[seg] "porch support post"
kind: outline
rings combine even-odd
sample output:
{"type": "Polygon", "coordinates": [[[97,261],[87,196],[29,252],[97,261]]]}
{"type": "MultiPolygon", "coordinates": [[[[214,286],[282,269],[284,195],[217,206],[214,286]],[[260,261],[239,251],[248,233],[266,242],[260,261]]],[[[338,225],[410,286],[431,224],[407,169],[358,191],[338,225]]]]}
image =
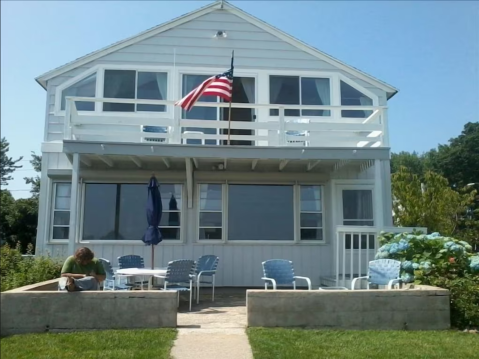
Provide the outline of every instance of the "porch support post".
{"type": "Polygon", "coordinates": [[[188,208],[193,208],[193,166],[190,158],[186,158],[185,161],[186,169],[187,189],[187,204],[188,208]]]}
{"type": "Polygon", "coordinates": [[[78,197],[79,175],[80,156],[77,152],[73,154],[72,175],[71,188],[70,211],[69,234],[68,250],[68,254],[71,255],[74,253],[75,248],[76,234],[77,224],[78,202],[79,204],[78,197]]]}
{"type": "Polygon", "coordinates": [[[382,166],[382,161],[377,159],[376,159],[374,163],[374,174],[375,172],[374,181],[374,209],[375,227],[380,231],[384,225],[384,220],[383,189],[382,166]]]}

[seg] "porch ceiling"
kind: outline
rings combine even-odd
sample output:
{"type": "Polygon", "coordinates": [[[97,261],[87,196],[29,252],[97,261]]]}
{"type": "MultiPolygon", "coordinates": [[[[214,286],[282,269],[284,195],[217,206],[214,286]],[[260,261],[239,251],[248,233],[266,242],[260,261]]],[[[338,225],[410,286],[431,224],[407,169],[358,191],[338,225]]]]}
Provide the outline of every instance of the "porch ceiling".
{"type": "Polygon", "coordinates": [[[134,170],[157,171],[178,171],[183,172],[187,170],[186,166],[187,160],[191,161],[193,170],[200,171],[229,172],[244,172],[269,173],[273,172],[296,173],[330,173],[344,169],[350,169],[361,170],[371,166],[373,161],[369,160],[317,160],[297,159],[293,160],[277,159],[245,159],[205,158],[198,157],[184,158],[157,156],[102,155],[84,154],[80,154],[80,168],[87,170],[134,170]]]}
{"type": "Polygon", "coordinates": [[[125,160],[132,162],[134,166],[141,167],[141,160],[146,163],[155,162],[163,162],[165,168],[172,168],[176,162],[183,163],[185,158],[195,158],[210,164],[219,164],[222,160],[233,164],[252,163],[256,161],[256,165],[252,165],[253,169],[263,162],[265,163],[283,161],[282,169],[295,163],[301,166],[310,166],[309,171],[318,167],[316,161],[327,163],[368,161],[376,159],[389,160],[390,148],[330,148],[308,147],[272,147],[250,146],[219,146],[162,144],[156,145],[141,143],[105,143],[93,141],[65,141],[63,143],[63,150],[68,156],[78,152],[85,159],[84,163],[88,166],[88,161],[93,161],[97,159],[107,166],[112,167],[111,160],[121,161],[125,160]]]}

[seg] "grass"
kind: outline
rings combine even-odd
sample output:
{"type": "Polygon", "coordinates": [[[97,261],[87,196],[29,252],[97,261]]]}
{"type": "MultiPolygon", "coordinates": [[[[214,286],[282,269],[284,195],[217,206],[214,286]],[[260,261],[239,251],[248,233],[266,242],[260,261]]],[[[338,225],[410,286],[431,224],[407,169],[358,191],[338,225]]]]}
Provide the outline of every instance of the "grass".
{"type": "Polygon", "coordinates": [[[391,359],[427,359],[431,358],[438,359],[443,358],[466,359],[479,358],[479,335],[452,331],[346,331],[339,331],[288,329],[249,328],[247,331],[255,359],[290,359],[315,358],[330,359],[334,358],[349,359],[382,359],[386,358],[391,359]]]}
{"type": "Polygon", "coordinates": [[[170,358],[170,351],[177,333],[175,329],[150,329],[148,330],[114,330],[66,333],[51,333],[16,335],[1,339],[0,351],[2,359],[45,359],[70,358],[75,359],[79,358],[86,359],[123,359],[127,358],[144,359],[165,359],[170,358]]]}

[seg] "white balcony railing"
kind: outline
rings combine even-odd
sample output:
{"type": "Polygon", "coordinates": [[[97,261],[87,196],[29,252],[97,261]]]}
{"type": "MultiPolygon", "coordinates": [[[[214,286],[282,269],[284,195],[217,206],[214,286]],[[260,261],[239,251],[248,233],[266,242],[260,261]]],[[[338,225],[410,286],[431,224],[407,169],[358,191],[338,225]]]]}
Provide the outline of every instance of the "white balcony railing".
{"type": "MultiPolygon", "coordinates": [[[[263,146],[300,146],[323,147],[388,147],[387,120],[387,108],[378,106],[315,106],[256,104],[233,103],[232,108],[252,109],[252,114],[248,120],[243,120],[233,111],[231,125],[226,121],[216,121],[196,119],[182,119],[182,109],[174,106],[174,101],[97,98],[67,97],[64,126],[64,140],[91,140],[121,142],[156,142],[174,144],[200,143],[205,144],[226,144],[228,137],[228,125],[231,129],[230,139],[233,145],[236,141],[249,141],[244,143],[236,143],[263,146]],[[163,112],[107,112],[101,110],[105,102],[111,103],[134,104],[165,105],[167,110],[163,112]],[[285,116],[285,110],[298,110],[298,114],[305,110],[318,110],[329,111],[330,116],[285,116]],[[342,111],[363,111],[371,114],[367,118],[350,118],[342,117],[342,111]],[[96,111],[78,111],[76,101],[96,103],[96,111]],[[278,109],[278,116],[270,116],[270,109],[278,109]],[[154,132],[144,132],[151,128],[154,132]]],[[[195,107],[212,107],[222,109],[229,107],[229,103],[205,102],[198,102],[195,107]]]]}

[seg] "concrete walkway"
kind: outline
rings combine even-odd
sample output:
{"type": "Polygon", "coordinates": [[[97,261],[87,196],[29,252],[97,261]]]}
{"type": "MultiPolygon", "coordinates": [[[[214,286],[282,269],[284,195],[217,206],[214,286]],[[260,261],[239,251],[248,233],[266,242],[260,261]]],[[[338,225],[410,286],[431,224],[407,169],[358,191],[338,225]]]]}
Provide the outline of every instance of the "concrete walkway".
{"type": "Polygon", "coordinates": [[[219,289],[215,295],[215,302],[211,302],[210,289],[202,291],[200,304],[192,306],[192,312],[188,311],[187,302],[181,301],[180,310],[178,314],[178,336],[174,344],[171,354],[174,359],[221,359],[225,358],[232,359],[253,359],[252,352],[245,332],[246,320],[245,291],[234,289],[219,289]]]}

